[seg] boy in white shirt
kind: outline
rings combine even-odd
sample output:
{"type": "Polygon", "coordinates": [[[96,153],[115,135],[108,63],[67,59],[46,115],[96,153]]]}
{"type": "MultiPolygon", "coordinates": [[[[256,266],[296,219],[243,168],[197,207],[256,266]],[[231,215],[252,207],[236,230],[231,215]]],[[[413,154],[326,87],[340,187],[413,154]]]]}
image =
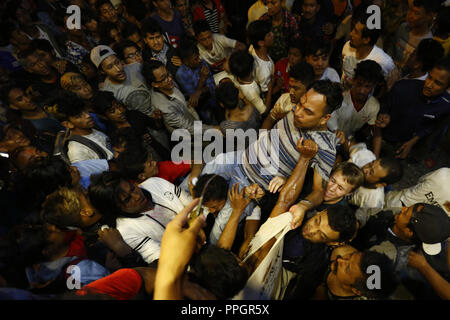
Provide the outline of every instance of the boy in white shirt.
{"type": "Polygon", "coordinates": [[[329,67],[329,60],[331,52],[331,46],[329,42],[321,39],[317,39],[306,42],[304,54],[305,56],[305,61],[312,65],[314,69],[315,76],[315,80],[324,80],[328,79],[333,82],[337,82],[340,83],[340,78],[338,74],[335,69],[329,67]]]}

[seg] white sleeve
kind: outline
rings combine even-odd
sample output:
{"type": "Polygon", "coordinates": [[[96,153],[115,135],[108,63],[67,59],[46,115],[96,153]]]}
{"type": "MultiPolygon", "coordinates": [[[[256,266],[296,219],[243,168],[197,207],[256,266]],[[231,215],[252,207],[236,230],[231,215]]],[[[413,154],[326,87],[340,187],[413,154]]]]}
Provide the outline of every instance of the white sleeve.
{"type": "Polygon", "coordinates": [[[96,153],[89,148],[75,141],[70,141],[68,145],[68,148],[67,155],[71,163],[74,163],[80,161],[87,160],[98,159],[98,157],[96,153]]]}
{"type": "Polygon", "coordinates": [[[371,98],[371,105],[372,103],[370,110],[369,118],[367,122],[370,125],[375,125],[375,124],[380,107],[379,103],[377,99],[373,97],[373,101],[371,98]]]}
{"type": "Polygon", "coordinates": [[[243,93],[246,99],[262,114],[265,112],[266,108],[266,106],[260,96],[253,90],[244,90],[243,93]]]}
{"type": "Polygon", "coordinates": [[[214,34],[215,40],[219,42],[223,47],[228,48],[234,48],[236,44],[237,41],[229,38],[223,35],[219,34],[214,34]]]}
{"type": "Polygon", "coordinates": [[[365,143],[358,143],[350,148],[350,161],[355,164],[359,167],[361,168],[368,163],[372,162],[372,161],[376,160],[376,157],[372,151],[368,149],[365,143]]]}
{"type": "Polygon", "coordinates": [[[255,206],[255,207],[252,212],[251,215],[247,216],[246,218],[247,222],[249,220],[260,220],[261,216],[261,208],[259,206],[255,206]]]}
{"type": "Polygon", "coordinates": [[[155,241],[153,240],[149,237],[140,237],[141,243],[135,251],[139,252],[141,255],[144,261],[145,261],[149,264],[158,259],[159,259],[160,251],[160,242],[155,241]]]}
{"type": "Polygon", "coordinates": [[[192,200],[191,196],[178,186],[174,185],[174,189],[175,193],[180,200],[183,205],[185,206],[189,204],[192,200]]]}

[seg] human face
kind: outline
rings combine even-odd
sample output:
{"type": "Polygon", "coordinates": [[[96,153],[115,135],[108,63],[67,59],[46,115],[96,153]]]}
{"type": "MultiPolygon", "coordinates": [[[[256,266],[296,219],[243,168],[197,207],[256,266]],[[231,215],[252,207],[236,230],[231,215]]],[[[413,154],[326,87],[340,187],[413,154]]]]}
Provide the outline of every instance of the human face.
{"type": "Polygon", "coordinates": [[[139,33],[138,34],[137,32],[129,36],[128,37],[127,39],[136,43],[140,48],[141,50],[143,47],[143,41],[139,33]]]}
{"type": "Polygon", "coordinates": [[[121,32],[117,29],[111,29],[109,34],[112,39],[117,43],[121,41],[122,39],[121,32]]]}
{"type": "Polygon", "coordinates": [[[137,48],[133,46],[132,47],[128,47],[124,49],[123,53],[125,58],[125,62],[126,64],[139,63],[143,63],[143,60],[142,55],[140,49],[137,48]]]}
{"type": "Polygon", "coordinates": [[[212,32],[210,31],[203,31],[205,32],[201,32],[197,37],[198,42],[207,50],[210,51],[213,49],[213,41],[212,32]]]}
{"type": "Polygon", "coordinates": [[[316,79],[320,79],[328,66],[329,66],[329,57],[328,55],[324,55],[320,53],[316,55],[312,55],[305,57],[306,62],[307,62],[312,65],[316,79]]]}
{"type": "Polygon", "coordinates": [[[84,111],[79,115],[75,116],[69,118],[70,123],[72,124],[74,128],[79,129],[92,129],[94,126],[94,121],[88,112],[84,111]]]}
{"type": "Polygon", "coordinates": [[[297,48],[290,48],[288,52],[288,62],[290,66],[293,66],[302,61],[302,54],[300,50],[297,48]]]}
{"type": "Polygon", "coordinates": [[[38,49],[36,49],[36,54],[44,61],[49,64],[53,61],[54,57],[49,53],[45,51],[38,49]]]}
{"type": "Polygon", "coordinates": [[[46,76],[50,75],[52,71],[48,64],[43,60],[41,59],[37,53],[33,53],[26,58],[26,62],[24,68],[24,69],[28,72],[42,76],[46,76]]]}
{"type": "Polygon", "coordinates": [[[99,8],[100,16],[101,19],[106,22],[107,21],[114,23],[116,23],[118,20],[118,15],[117,10],[110,4],[106,3],[99,8]]]}
{"type": "Polygon", "coordinates": [[[127,181],[123,180],[120,183],[121,190],[119,193],[119,205],[120,209],[126,213],[140,213],[145,212],[149,205],[149,199],[144,195],[143,190],[139,187],[127,181]]]}
{"type": "Polygon", "coordinates": [[[280,0],[267,0],[268,13],[270,16],[274,16],[278,14],[282,9],[282,1],[280,0]]]}
{"type": "Polygon", "coordinates": [[[302,236],[307,240],[314,243],[325,243],[338,241],[340,234],[332,229],[329,224],[327,210],[323,210],[308,220],[305,224],[302,229],[302,236]]]}
{"type": "Polygon", "coordinates": [[[305,93],[306,92],[306,88],[302,82],[297,80],[293,78],[289,78],[289,91],[291,103],[295,104],[299,103],[300,99],[305,93]]]}
{"type": "Polygon", "coordinates": [[[98,24],[96,20],[95,19],[91,19],[88,23],[87,21],[84,26],[85,26],[86,30],[92,33],[92,32],[96,32],[98,29],[98,24]]]}
{"type": "MultiPolygon", "coordinates": [[[[409,239],[411,238],[413,234],[411,229],[409,229],[408,224],[409,224],[413,214],[414,208],[414,204],[413,206],[407,207],[402,207],[402,210],[394,216],[394,223],[393,230],[396,235],[403,239],[409,239]]],[[[418,212],[422,211],[423,207],[422,205],[418,205],[417,208],[417,212],[418,212]]]]}
{"type": "Polygon", "coordinates": [[[186,16],[188,7],[185,0],[178,0],[175,5],[175,9],[179,11],[182,17],[186,16]]]}
{"type": "Polygon", "coordinates": [[[302,7],[303,17],[303,19],[308,20],[314,19],[319,11],[320,10],[320,6],[317,2],[316,0],[304,0],[302,7]]]}
{"type": "Polygon", "coordinates": [[[224,200],[210,200],[208,201],[203,203],[203,206],[205,206],[211,214],[217,216],[220,211],[222,210],[226,203],[226,199],[222,199],[224,200]]]}
{"type": "Polygon", "coordinates": [[[153,51],[157,53],[161,51],[163,49],[164,45],[164,40],[162,34],[158,32],[152,34],[150,33],[146,33],[144,40],[144,41],[153,51]]]}
{"type": "Polygon", "coordinates": [[[331,263],[331,270],[336,276],[340,283],[345,285],[352,286],[356,283],[357,280],[364,277],[360,265],[362,256],[362,252],[357,251],[355,252],[349,253],[343,256],[338,256],[338,258],[331,263]]]}
{"type": "Polygon", "coordinates": [[[153,160],[149,157],[145,163],[144,164],[143,179],[141,180],[145,180],[151,177],[153,177],[157,175],[159,171],[157,166],[157,162],[153,160]]]}
{"type": "Polygon", "coordinates": [[[196,69],[200,67],[201,60],[198,52],[195,52],[189,57],[183,60],[183,63],[188,67],[192,69],[196,69]]]}
{"type": "Polygon", "coordinates": [[[342,171],[338,171],[333,173],[327,183],[326,187],[324,191],[324,201],[327,202],[336,201],[342,199],[346,195],[351,193],[354,186],[348,182],[342,173],[342,171]]]}
{"type": "Polygon", "coordinates": [[[450,73],[443,69],[433,68],[429,73],[427,78],[425,80],[423,91],[423,95],[427,97],[436,97],[442,94],[448,89],[449,85],[450,77],[450,73]]]}
{"type": "Polygon", "coordinates": [[[425,9],[422,7],[417,7],[413,5],[415,4],[411,4],[409,7],[406,17],[407,22],[411,28],[415,28],[420,27],[427,24],[431,22],[432,16],[432,15],[427,13],[425,9]]]}
{"type": "Polygon", "coordinates": [[[360,77],[356,77],[358,78],[354,79],[351,91],[353,99],[354,99],[359,103],[365,103],[367,100],[369,96],[373,91],[375,89],[376,83],[371,82],[364,79],[360,77]]]}
{"type": "Polygon", "coordinates": [[[362,169],[364,173],[365,180],[365,184],[368,185],[374,186],[383,178],[388,174],[388,170],[382,167],[381,164],[381,160],[377,159],[365,165],[362,169]]]}
{"type": "Polygon", "coordinates": [[[300,99],[300,102],[298,103],[294,112],[294,123],[297,128],[306,129],[312,129],[320,127],[325,125],[331,115],[324,115],[324,109],[326,106],[326,97],[313,89],[309,89],[300,99]]]}
{"type": "Polygon", "coordinates": [[[37,109],[37,105],[33,102],[29,96],[25,94],[23,90],[19,88],[15,88],[10,91],[8,96],[10,105],[11,105],[13,109],[17,109],[23,111],[36,111],[37,109]]]}
{"type": "Polygon", "coordinates": [[[350,34],[350,46],[354,48],[359,48],[366,44],[366,42],[364,42],[362,36],[362,32],[365,26],[362,23],[358,22],[357,22],[353,28],[350,34]]]}
{"type": "Polygon", "coordinates": [[[16,162],[17,167],[21,170],[27,168],[30,164],[35,162],[48,156],[46,152],[39,150],[35,147],[33,146],[29,146],[24,149],[17,155],[16,162]]]}
{"type": "Polygon", "coordinates": [[[126,121],[126,117],[125,112],[126,110],[124,106],[118,102],[117,101],[113,101],[111,106],[112,107],[107,110],[105,114],[108,119],[113,122],[124,122],[126,121]]]}
{"type": "Polygon", "coordinates": [[[159,89],[166,90],[171,90],[174,88],[174,84],[172,76],[170,72],[163,66],[161,66],[153,71],[155,77],[157,81],[153,82],[152,81],[152,86],[159,89]]]}
{"type": "Polygon", "coordinates": [[[0,145],[8,151],[6,152],[11,152],[20,147],[22,147],[29,146],[31,143],[29,139],[27,138],[23,132],[15,128],[9,128],[6,132],[4,139],[0,141],[0,145]]]}
{"type": "Polygon", "coordinates": [[[169,11],[171,8],[170,0],[155,0],[157,1],[153,1],[153,2],[158,9],[162,11],[169,11]]]}
{"type": "Polygon", "coordinates": [[[122,63],[117,57],[116,55],[111,55],[102,61],[101,65],[101,69],[105,72],[108,78],[116,82],[120,83],[126,80],[126,74],[124,70],[124,67],[122,63]]]}
{"type": "Polygon", "coordinates": [[[264,40],[264,46],[268,48],[272,46],[273,44],[274,39],[274,35],[273,32],[270,32],[266,34],[264,40]]]}
{"type": "Polygon", "coordinates": [[[81,68],[81,72],[87,79],[91,79],[96,77],[97,75],[97,71],[93,65],[91,63],[87,62],[83,62],[81,68]]]}
{"type": "Polygon", "coordinates": [[[82,99],[84,100],[88,100],[92,98],[94,93],[92,88],[89,83],[82,79],[78,79],[74,84],[70,91],[76,94],[82,99]]]}

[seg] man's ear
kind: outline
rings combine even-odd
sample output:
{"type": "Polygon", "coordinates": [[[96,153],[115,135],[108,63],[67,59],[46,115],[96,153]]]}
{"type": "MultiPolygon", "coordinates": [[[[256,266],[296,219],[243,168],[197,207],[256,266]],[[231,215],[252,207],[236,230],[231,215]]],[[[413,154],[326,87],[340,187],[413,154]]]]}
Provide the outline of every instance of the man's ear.
{"type": "Polygon", "coordinates": [[[66,129],[70,129],[69,130],[74,128],[74,126],[71,122],[66,120],[67,121],[64,121],[61,123],[66,129]]]}
{"type": "Polygon", "coordinates": [[[138,179],[141,181],[147,180],[146,179],[145,175],[143,172],[138,174],[138,179]]]}
{"type": "Polygon", "coordinates": [[[331,114],[326,114],[325,116],[324,114],[320,120],[320,125],[322,125],[322,126],[326,125],[327,121],[331,118],[331,114]]]}

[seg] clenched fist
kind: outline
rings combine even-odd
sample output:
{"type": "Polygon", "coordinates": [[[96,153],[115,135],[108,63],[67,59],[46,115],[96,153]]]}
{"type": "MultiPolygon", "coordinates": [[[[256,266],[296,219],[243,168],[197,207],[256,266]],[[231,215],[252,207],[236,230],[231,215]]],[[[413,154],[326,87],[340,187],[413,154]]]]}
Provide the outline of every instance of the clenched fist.
{"type": "Polygon", "coordinates": [[[309,159],[313,158],[317,153],[319,149],[318,145],[313,141],[308,139],[304,139],[303,137],[297,141],[297,150],[301,153],[301,157],[309,159]]]}

